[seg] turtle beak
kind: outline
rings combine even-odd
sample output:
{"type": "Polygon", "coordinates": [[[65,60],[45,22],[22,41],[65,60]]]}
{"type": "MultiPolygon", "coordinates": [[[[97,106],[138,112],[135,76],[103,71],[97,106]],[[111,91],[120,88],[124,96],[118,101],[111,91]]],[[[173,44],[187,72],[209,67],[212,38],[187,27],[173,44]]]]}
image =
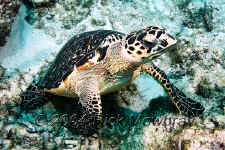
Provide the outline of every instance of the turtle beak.
{"type": "Polygon", "coordinates": [[[176,44],[177,42],[177,41],[174,37],[167,33],[166,32],[164,39],[164,40],[168,42],[168,46],[166,48],[170,47],[176,44]]]}

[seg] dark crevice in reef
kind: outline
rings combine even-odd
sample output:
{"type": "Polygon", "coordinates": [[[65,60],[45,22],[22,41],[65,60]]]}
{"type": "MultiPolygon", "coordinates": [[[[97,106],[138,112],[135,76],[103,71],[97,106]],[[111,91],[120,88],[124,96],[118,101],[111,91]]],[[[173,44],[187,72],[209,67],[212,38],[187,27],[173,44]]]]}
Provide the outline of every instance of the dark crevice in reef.
{"type": "Polygon", "coordinates": [[[202,78],[198,85],[197,86],[196,90],[196,94],[203,97],[204,98],[212,98],[217,96],[215,95],[221,95],[219,94],[223,93],[225,87],[223,85],[222,87],[217,85],[216,83],[214,87],[211,87],[211,83],[208,78],[202,78]]]}
{"type": "Polygon", "coordinates": [[[216,9],[211,6],[209,6],[206,2],[203,7],[199,8],[191,8],[191,9],[187,7],[190,3],[190,1],[184,1],[186,2],[179,5],[178,4],[178,8],[183,11],[185,18],[183,21],[183,25],[186,27],[191,28],[204,28],[207,30],[205,31],[211,32],[213,29],[213,11],[216,9]]]}
{"type": "Polygon", "coordinates": [[[22,0],[22,1],[25,5],[27,8],[27,16],[25,17],[26,21],[34,27],[39,29],[43,29],[47,26],[46,25],[44,20],[58,21],[62,22],[62,28],[65,29],[70,29],[87,17],[90,13],[90,8],[94,3],[95,2],[91,0],[79,1],[70,1],[50,0],[41,1],[29,0],[22,0]],[[61,16],[60,19],[56,18],[55,17],[56,14],[65,14],[70,13],[73,12],[73,14],[71,15],[65,16],[61,16]],[[60,8],[62,7],[63,9],[56,8],[56,4],[60,5],[60,8]]]}
{"type": "Polygon", "coordinates": [[[142,114],[147,117],[152,118],[151,122],[152,121],[153,121],[158,118],[166,114],[171,113],[178,113],[178,111],[176,107],[168,97],[157,97],[159,98],[152,99],[150,103],[149,102],[149,107],[148,107],[144,110],[143,110],[142,114]]]}
{"type": "Polygon", "coordinates": [[[1,19],[0,26],[0,47],[5,45],[7,41],[7,37],[8,37],[11,31],[11,28],[14,21],[14,19],[17,14],[20,7],[20,1],[18,0],[12,0],[14,1],[6,0],[0,0],[0,21],[1,19]]]}
{"type": "Polygon", "coordinates": [[[179,1],[177,5],[180,10],[186,9],[188,5],[191,1],[192,0],[183,0],[185,1],[180,1],[180,4],[179,1]]]}
{"type": "Polygon", "coordinates": [[[56,0],[49,0],[41,2],[37,2],[30,0],[20,0],[29,8],[44,8],[51,7],[55,6],[56,0]]]}
{"type": "Polygon", "coordinates": [[[220,100],[219,108],[222,110],[224,110],[224,116],[225,114],[225,97],[224,97],[221,99],[220,100]]]}
{"type": "MultiPolygon", "coordinates": [[[[27,13],[27,17],[26,15],[25,19],[28,23],[32,25],[36,22],[40,22],[41,18],[45,16],[46,16],[46,15],[50,9],[55,7],[56,1],[57,0],[49,0],[45,1],[37,2],[30,0],[21,0],[26,7],[28,12],[27,13]]],[[[41,28],[41,25],[37,24],[39,25],[35,26],[37,28],[41,28]]],[[[49,15],[52,16],[48,18],[48,19],[52,19],[50,18],[54,16],[49,15]]]]}

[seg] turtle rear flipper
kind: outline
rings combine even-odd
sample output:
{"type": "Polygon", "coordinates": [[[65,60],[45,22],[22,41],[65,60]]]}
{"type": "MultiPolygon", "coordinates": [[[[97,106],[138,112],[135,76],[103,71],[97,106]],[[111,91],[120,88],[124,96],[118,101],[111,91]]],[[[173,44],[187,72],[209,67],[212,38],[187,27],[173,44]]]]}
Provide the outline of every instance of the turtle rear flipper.
{"type": "Polygon", "coordinates": [[[179,111],[180,112],[188,116],[196,116],[201,114],[204,112],[204,108],[200,103],[193,100],[187,97],[186,96],[186,95],[177,88],[171,84],[165,73],[157,67],[152,63],[148,63],[141,66],[141,70],[147,73],[156,79],[163,87],[166,91],[168,95],[172,101],[176,106],[179,111]]]}
{"type": "Polygon", "coordinates": [[[27,89],[27,90],[23,92],[20,96],[20,106],[22,111],[26,111],[30,110],[35,109],[42,106],[47,103],[50,96],[50,94],[48,94],[38,89],[39,88],[35,85],[30,85],[27,89]]]}

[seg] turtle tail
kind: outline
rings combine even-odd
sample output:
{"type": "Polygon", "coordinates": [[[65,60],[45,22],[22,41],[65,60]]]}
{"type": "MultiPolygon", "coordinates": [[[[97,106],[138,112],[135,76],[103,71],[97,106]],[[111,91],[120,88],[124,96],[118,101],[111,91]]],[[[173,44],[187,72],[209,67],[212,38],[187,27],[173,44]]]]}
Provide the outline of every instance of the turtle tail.
{"type": "Polygon", "coordinates": [[[47,103],[50,95],[42,91],[38,88],[37,84],[33,84],[29,86],[20,96],[20,107],[22,111],[26,111],[30,110],[35,109],[42,106],[47,103]]]}

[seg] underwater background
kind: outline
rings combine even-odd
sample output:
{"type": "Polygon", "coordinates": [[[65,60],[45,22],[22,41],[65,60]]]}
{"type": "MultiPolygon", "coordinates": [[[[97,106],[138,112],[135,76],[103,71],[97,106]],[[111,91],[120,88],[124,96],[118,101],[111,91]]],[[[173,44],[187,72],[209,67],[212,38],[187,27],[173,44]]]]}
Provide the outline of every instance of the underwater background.
{"type": "Polygon", "coordinates": [[[0,130],[0,149],[4,150],[37,149],[84,149],[96,150],[100,149],[143,150],[155,149],[212,150],[225,150],[225,0],[95,0],[4,0],[0,0],[0,130]],[[37,109],[25,113],[20,111],[19,105],[20,95],[30,85],[33,80],[45,72],[49,64],[53,60],[63,45],[72,37],[77,34],[88,31],[100,29],[107,29],[127,33],[141,29],[150,25],[163,27],[178,40],[177,48],[159,57],[154,63],[167,74],[171,82],[189,97],[203,104],[205,111],[202,116],[190,118],[180,114],[171,102],[163,89],[156,81],[144,74],[137,78],[132,85],[117,92],[103,97],[104,117],[110,119],[99,132],[89,137],[84,137],[76,134],[69,129],[65,119],[73,105],[73,100],[63,100],[59,97],[53,98],[46,104],[37,109]]]}

